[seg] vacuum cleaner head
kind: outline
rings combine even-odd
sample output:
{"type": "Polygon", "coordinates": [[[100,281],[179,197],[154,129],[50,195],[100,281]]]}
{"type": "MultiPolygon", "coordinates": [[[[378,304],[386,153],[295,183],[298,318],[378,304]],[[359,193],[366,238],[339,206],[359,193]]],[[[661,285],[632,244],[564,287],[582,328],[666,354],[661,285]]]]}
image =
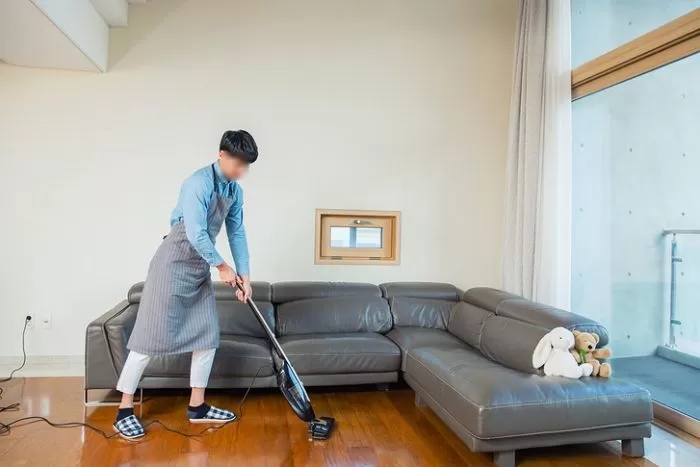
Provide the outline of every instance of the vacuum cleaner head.
{"type": "Polygon", "coordinates": [[[281,358],[281,363],[278,367],[277,376],[277,383],[282,393],[287,400],[291,408],[300,419],[308,423],[312,421],[316,418],[309,398],[303,386],[294,369],[287,360],[281,358]]]}
{"type": "Polygon", "coordinates": [[[330,436],[336,419],[329,417],[319,417],[321,418],[315,419],[308,424],[308,430],[309,440],[327,440],[330,436]]]}
{"type": "Polygon", "coordinates": [[[288,361],[283,355],[281,361],[278,367],[277,378],[278,385],[282,393],[297,416],[308,424],[308,434],[309,440],[327,440],[331,433],[336,419],[329,417],[324,417],[316,418],[313,408],[304,387],[294,369],[288,361]]]}

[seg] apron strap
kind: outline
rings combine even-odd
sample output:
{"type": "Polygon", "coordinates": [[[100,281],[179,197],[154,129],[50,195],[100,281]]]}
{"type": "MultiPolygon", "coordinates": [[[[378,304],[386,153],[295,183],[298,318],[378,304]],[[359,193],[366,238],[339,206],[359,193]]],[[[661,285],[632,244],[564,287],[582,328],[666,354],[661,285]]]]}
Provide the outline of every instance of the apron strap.
{"type": "Polygon", "coordinates": [[[213,181],[214,185],[214,193],[216,194],[220,194],[218,193],[218,189],[216,173],[214,166],[214,164],[211,165],[213,181]]]}

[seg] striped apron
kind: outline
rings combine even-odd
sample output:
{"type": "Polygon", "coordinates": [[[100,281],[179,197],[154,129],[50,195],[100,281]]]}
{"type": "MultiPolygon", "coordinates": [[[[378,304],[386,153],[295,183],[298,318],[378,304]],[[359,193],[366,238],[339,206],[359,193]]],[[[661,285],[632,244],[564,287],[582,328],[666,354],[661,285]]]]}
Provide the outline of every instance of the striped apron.
{"type": "MultiPolygon", "coordinates": [[[[209,264],[197,252],[187,238],[184,223],[180,222],[173,226],[151,261],[134,327],[127,345],[128,349],[147,355],[166,355],[218,348],[220,336],[218,317],[209,264]]],[[[214,181],[214,194],[208,210],[207,232],[213,243],[234,200],[219,193],[216,173],[212,164],[212,174],[214,181]]]]}

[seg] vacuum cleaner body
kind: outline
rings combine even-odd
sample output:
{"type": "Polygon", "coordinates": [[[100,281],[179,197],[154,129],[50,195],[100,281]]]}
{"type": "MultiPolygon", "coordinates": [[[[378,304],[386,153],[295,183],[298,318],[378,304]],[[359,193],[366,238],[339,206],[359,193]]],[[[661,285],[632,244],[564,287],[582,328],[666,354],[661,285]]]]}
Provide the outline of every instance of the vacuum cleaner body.
{"type": "Polygon", "coordinates": [[[300,379],[269,326],[254,301],[249,297],[248,303],[255,316],[265,331],[272,346],[273,362],[275,367],[277,384],[280,390],[292,409],[299,418],[308,424],[309,439],[322,440],[328,439],[334,426],[335,420],[330,417],[323,417],[317,418],[311,404],[310,399],[300,379]]]}

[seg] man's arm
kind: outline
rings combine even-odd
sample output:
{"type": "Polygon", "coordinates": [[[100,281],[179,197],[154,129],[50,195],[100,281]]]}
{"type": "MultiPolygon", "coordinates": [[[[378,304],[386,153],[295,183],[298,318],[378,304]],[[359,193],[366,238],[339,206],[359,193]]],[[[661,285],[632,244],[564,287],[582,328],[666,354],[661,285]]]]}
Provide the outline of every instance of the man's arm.
{"type": "Polygon", "coordinates": [[[207,225],[208,209],[210,200],[208,194],[206,183],[202,180],[193,177],[186,180],[182,187],[181,196],[182,202],[183,220],[187,238],[194,248],[209,265],[216,267],[225,262],[217,251],[207,232],[207,225]]]}
{"type": "Polygon", "coordinates": [[[237,272],[244,280],[248,279],[250,273],[249,268],[249,255],[246,234],[243,219],[243,193],[240,185],[236,184],[236,189],[234,195],[234,201],[226,217],[226,227],[229,244],[237,272]]]}
{"type": "Polygon", "coordinates": [[[249,256],[246,235],[243,220],[243,192],[239,185],[236,185],[236,190],[234,194],[234,201],[226,218],[226,227],[229,244],[237,271],[239,288],[236,292],[237,297],[240,301],[245,302],[252,296],[252,290],[249,275],[249,256]]]}

